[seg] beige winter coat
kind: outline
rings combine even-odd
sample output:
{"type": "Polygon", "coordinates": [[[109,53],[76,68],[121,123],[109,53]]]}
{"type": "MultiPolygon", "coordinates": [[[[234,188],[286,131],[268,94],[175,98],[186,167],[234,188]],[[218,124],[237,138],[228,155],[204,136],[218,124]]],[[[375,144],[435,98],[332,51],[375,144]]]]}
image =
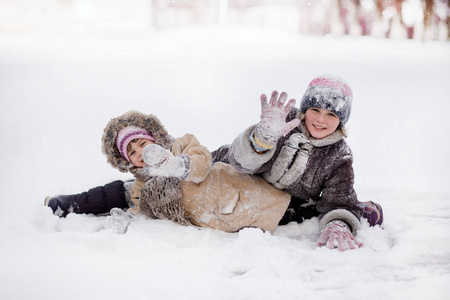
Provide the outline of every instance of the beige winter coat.
{"type": "MultiPolygon", "coordinates": [[[[190,172],[188,177],[181,182],[182,200],[186,219],[195,225],[231,232],[235,232],[246,227],[256,227],[272,233],[287,209],[291,196],[287,193],[276,189],[260,177],[237,172],[230,164],[216,163],[211,167],[211,154],[193,135],[187,134],[181,138],[175,139],[171,151],[175,156],[188,155],[190,159],[190,172]]],[[[132,211],[138,212],[140,192],[145,182],[137,178],[131,190],[132,200],[136,206],[132,211]]]]}

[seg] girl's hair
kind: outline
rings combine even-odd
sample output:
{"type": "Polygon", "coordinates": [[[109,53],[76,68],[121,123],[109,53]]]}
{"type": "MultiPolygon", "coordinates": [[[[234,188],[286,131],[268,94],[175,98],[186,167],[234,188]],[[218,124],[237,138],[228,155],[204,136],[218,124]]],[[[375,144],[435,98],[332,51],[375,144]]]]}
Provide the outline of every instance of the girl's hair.
{"type": "Polygon", "coordinates": [[[341,123],[340,123],[338,127],[338,128],[341,132],[346,139],[347,137],[347,131],[345,126],[341,123]]]}

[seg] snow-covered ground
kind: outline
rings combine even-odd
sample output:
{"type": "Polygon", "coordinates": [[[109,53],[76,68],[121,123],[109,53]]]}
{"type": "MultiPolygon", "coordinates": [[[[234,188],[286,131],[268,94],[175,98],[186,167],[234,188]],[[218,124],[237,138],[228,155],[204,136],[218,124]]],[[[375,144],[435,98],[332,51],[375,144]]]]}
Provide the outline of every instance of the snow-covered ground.
{"type": "Polygon", "coordinates": [[[1,35],[0,40],[0,161],[3,169],[0,184],[0,299],[374,299],[447,299],[450,292],[450,158],[450,101],[448,84],[450,80],[450,43],[366,38],[303,37],[238,28],[200,30],[184,29],[152,35],[145,39],[86,37],[1,35]],[[318,220],[279,227],[273,236],[251,228],[234,234],[182,226],[167,221],[139,220],[131,224],[126,234],[117,234],[106,227],[106,218],[75,214],[61,220],[43,206],[44,196],[80,192],[116,179],[132,178],[110,167],[99,149],[102,131],[109,119],[133,109],[157,115],[174,137],[190,132],[212,150],[225,143],[230,143],[236,135],[259,118],[259,95],[277,89],[299,100],[312,78],[323,73],[338,74],[349,81],[354,91],[353,111],[349,123],[349,142],[355,157],[356,188],[360,201],[372,200],[381,203],[385,212],[384,228],[369,228],[366,223],[357,236],[365,245],[359,250],[344,252],[317,247],[318,220]]]}

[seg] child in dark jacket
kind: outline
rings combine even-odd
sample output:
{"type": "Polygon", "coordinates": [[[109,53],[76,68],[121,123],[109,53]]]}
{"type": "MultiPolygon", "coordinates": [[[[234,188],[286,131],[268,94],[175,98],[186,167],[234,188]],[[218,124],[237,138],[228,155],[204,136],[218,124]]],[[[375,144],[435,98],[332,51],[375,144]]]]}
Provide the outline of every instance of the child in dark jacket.
{"type": "MultiPolygon", "coordinates": [[[[287,94],[283,92],[278,98],[278,92],[273,92],[268,103],[265,95],[260,96],[262,110],[260,122],[248,128],[235,139],[229,149],[220,149],[221,156],[226,155],[230,163],[239,171],[249,174],[258,174],[275,187],[288,192],[293,198],[281,224],[296,220],[296,216],[301,214],[309,205],[315,206],[319,215],[321,233],[318,244],[332,248],[336,247],[342,250],[353,249],[363,245],[354,238],[360,226],[360,218],[365,217],[371,226],[380,225],[383,220],[381,205],[371,202],[359,202],[353,187],[354,181],[352,152],[344,139],[346,135],[345,125],[350,115],[353,93],[346,81],[336,76],[326,75],[316,78],[310,83],[301,101],[300,109],[294,108],[295,100],[291,100],[285,105],[287,94]]],[[[212,156],[218,156],[216,151],[212,156]]]]}

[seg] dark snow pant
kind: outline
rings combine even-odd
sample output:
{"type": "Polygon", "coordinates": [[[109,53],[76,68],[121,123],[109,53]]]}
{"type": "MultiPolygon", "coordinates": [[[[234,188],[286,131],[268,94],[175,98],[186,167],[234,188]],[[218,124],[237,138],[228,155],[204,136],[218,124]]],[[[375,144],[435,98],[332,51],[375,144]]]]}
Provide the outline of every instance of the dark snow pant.
{"type": "Polygon", "coordinates": [[[47,204],[53,211],[53,213],[61,217],[65,217],[68,213],[89,214],[93,214],[97,215],[102,214],[109,213],[112,208],[118,208],[123,209],[129,207],[127,200],[126,191],[124,184],[128,184],[120,180],[118,180],[102,186],[99,186],[82,193],[70,195],[60,195],[49,199],[47,204]]]}
{"type": "Polygon", "coordinates": [[[302,223],[304,220],[313,218],[314,217],[318,217],[320,213],[316,210],[316,205],[307,204],[308,202],[304,200],[292,197],[289,205],[284,215],[280,221],[278,225],[285,225],[292,222],[302,223]]]}
{"type": "Polygon", "coordinates": [[[74,203],[73,208],[75,213],[88,213],[97,214],[108,213],[113,208],[127,208],[129,207],[126,200],[124,182],[120,180],[118,180],[102,186],[98,186],[80,194],[70,195],[73,198],[68,202],[74,203]]]}

